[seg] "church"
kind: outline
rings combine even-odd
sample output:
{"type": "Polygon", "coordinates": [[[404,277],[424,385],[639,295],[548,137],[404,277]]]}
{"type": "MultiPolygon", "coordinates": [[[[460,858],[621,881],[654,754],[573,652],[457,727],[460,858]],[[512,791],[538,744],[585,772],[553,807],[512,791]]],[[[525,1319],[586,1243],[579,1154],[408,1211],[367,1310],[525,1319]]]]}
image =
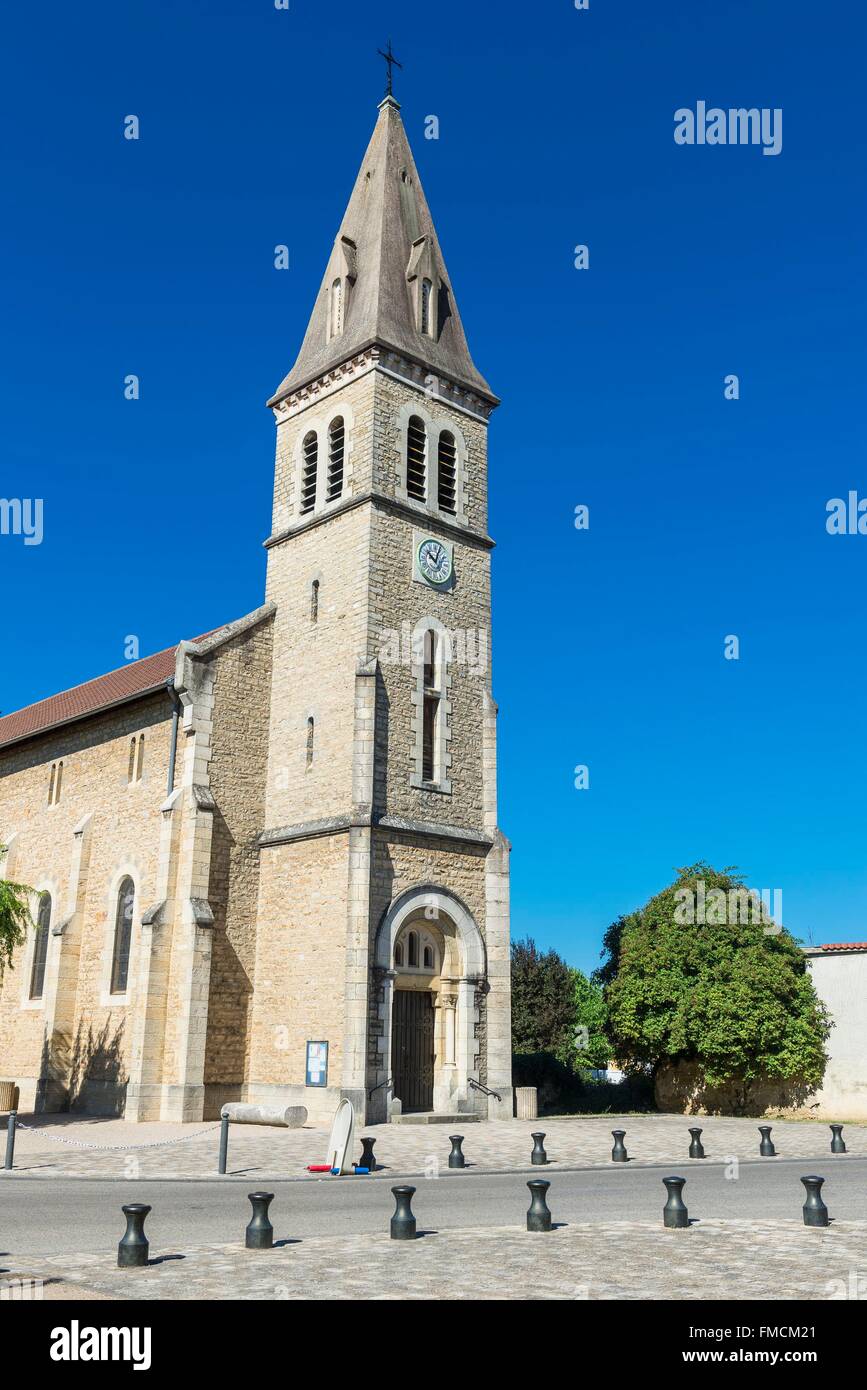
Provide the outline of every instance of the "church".
{"type": "Polygon", "coordinates": [[[497,825],[496,724],[490,664],[490,539],[487,528],[487,427],[498,400],[471,358],[452,286],[395,99],[389,92],[382,103],[294,365],[268,402],[276,422],[276,464],[264,602],[255,611],[0,719],[0,876],[31,888],[33,922],[0,990],[0,1075],[19,1084],[21,1111],[80,1111],[141,1121],[213,1120],[228,1101],[306,1106],[312,1123],[329,1122],[340,1099],[351,1099],[360,1123],[512,1118],[508,843],[497,825]]]}

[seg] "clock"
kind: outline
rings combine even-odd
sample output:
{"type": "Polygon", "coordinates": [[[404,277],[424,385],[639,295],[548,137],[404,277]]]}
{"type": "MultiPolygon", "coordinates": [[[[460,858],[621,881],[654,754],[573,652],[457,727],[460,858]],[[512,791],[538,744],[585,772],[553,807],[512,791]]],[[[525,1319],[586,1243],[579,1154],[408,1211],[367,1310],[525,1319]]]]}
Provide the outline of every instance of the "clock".
{"type": "Polygon", "coordinates": [[[440,587],[448,583],[452,575],[452,556],[450,550],[439,540],[432,538],[424,538],[417,547],[417,564],[419,573],[431,584],[440,587]]]}

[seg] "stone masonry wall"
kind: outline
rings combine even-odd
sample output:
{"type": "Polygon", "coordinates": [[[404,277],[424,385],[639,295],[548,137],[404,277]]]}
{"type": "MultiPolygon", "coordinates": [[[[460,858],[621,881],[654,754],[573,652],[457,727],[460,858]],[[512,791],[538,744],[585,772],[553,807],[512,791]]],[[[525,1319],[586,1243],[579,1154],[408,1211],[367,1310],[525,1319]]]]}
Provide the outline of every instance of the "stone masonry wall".
{"type": "Polygon", "coordinates": [[[207,1087],[226,1091],[214,1099],[221,1103],[232,1093],[237,1099],[248,1072],[255,959],[259,872],[258,836],[264,825],[273,621],[268,619],[217,650],[213,658],[214,680],[212,755],[209,767],[210,786],[215,802],[208,898],[214,917],[204,1081],[207,1087]]]}
{"type": "Polygon", "coordinates": [[[130,975],[133,979],[142,909],[152,903],[159,845],[159,807],[166,797],[172,706],[163,692],[69,727],[51,732],[0,753],[0,843],[11,843],[6,876],[52,894],[52,931],[72,917],[63,935],[50,935],[44,999],[32,1002],[28,997],[33,931],[3,979],[0,995],[0,1074],[20,1082],[22,1108],[33,1103],[49,1049],[64,1059],[71,1105],[122,1108],[126,1072],[129,1002],[109,994],[117,886],[127,872],[135,881],[136,895],[130,975]],[[57,975],[61,956],[78,956],[71,1003],[58,1036],[46,1038],[46,1017],[51,979],[57,975]],[[129,745],[133,733],[145,732],[143,779],[128,785],[129,745]],[[73,832],[88,816],[85,851],[76,902],[71,900],[76,843],[73,832]],[[61,799],[56,806],[47,806],[50,765],[61,757],[64,763],[61,799]]]}
{"type": "Polygon", "coordinates": [[[337,834],[262,849],[253,1019],[251,1082],[256,1085],[303,1086],[305,1081],[306,1041],[329,1041],[329,1086],[340,1086],[344,1008],[344,986],[348,885],[347,835],[337,834]]]}

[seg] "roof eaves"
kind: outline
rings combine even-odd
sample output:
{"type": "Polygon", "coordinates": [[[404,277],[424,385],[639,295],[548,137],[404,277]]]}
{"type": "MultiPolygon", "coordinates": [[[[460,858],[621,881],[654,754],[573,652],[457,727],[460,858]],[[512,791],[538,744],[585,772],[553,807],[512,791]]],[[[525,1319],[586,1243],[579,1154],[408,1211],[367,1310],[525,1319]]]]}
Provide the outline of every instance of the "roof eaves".
{"type": "Polygon", "coordinates": [[[38,738],[45,734],[74,723],[78,723],[95,717],[105,712],[133,702],[174,686],[175,679],[173,675],[140,690],[134,691],[86,711],[81,711],[60,719],[54,720],[36,729],[32,729],[3,741],[0,745],[0,752],[18,744],[38,738]]]}

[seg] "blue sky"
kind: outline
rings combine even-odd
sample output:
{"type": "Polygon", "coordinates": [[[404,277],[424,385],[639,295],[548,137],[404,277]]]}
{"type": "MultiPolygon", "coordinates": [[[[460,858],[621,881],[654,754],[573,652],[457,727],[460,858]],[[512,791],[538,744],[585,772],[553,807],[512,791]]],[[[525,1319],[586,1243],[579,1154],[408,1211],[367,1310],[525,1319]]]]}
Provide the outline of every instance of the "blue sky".
{"type": "Polygon", "coordinates": [[[122,663],[124,636],[138,634],[143,655],[239,615],[262,601],[273,460],[273,421],[263,404],[292,362],[383,91],[377,48],[390,36],[404,65],[395,85],[477,364],[504,400],[491,429],[491,529],[495,539],[494,676],[501,712],[500,819],[513,844],[513,927],[592,969],[605,925],[665,885],[674,866],[700,859],[741,866],[753,887],[782,889],[785,925],[814,941],[867,938],[865,537],[826,534],[826,501],[867,487],[864,457],[864,8],[852,4],[732,0],[726,5],[548,0],[541,4],[328,4],[140,0],[136,3],[16,7],[4,19],[1,176],[9,210],[2,227],[3,497],[44,497],[46,538],[38,547],[0,536],[4,645],[0,706],[6,712],[122,663]],[[674,144],[674,110],[697,104],[783,108],[783,151],[674,144]],[[141,117],[140,141],[121,138],[126,114],[141,117]],[[141,400],[124,401],[123,378],[141,376],[141,400]],[[276,243],[290,246],[290,271],[272,268],[276,243]],[[725,635],[740,637],[740,660],[723,659],[725,635]],[[740,400],[723,399],[726,374],[739,375],[740,400]],[[576,244],[590,246],[590,270],[573,268],[576,244]],[[575,505],[590,506],[590,530],[575,531],[575,505]],[[574,789],[575,765],[590,767],[590,789],[574,789]],[[424,139],[426,115],[440,117],[440,140],[424,139]]]}

